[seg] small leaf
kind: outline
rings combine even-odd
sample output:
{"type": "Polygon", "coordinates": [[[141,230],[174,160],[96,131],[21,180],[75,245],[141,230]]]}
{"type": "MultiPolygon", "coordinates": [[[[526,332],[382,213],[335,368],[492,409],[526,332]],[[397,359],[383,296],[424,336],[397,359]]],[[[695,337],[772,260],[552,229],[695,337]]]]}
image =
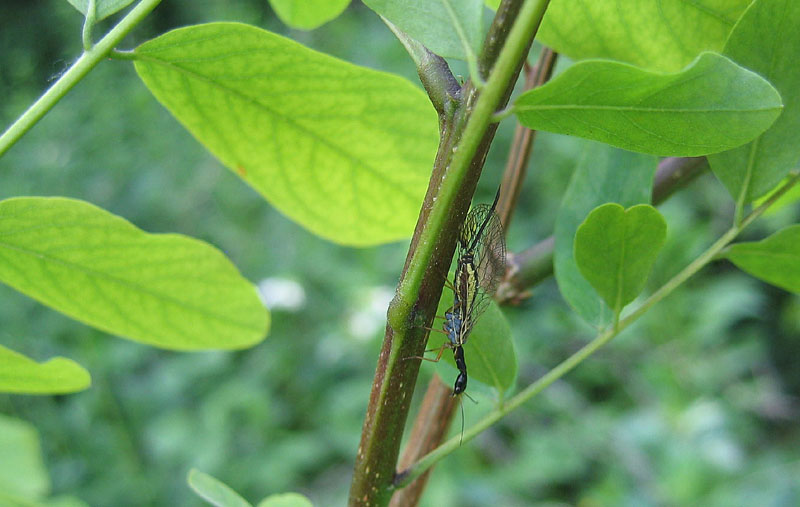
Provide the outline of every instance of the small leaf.
{"type": "Polygon", "coordinates": [[[340,15],[350,3],[350,0],[268,0],[271,6],[277,15],[284,23],[293,28],[305,30],[312,30],[334,19],[340,15]]]}
{"type": "Polygon", "coordinates": [[[721,49],[736,21],[751,0],[638,0],[632,5],[621,4],[618,0],[551,0],[536,38],[542,43],[575,60],[591,58],[604,58],[622,61],[642,67],[669,72],[679,70],[696,58],[702,51],[717,51],[721,49]]]}
{"type": "Polygon", "coordinates": [[[665,156],[698,156],[730,149],[750,141],[769,127],[781,112],[781,97],[766,80],[720,55],[705,53],[683,71],[673,74],[658,74],[622,63],[609,61],[586,61],[574,65],[545,85],[522,94],[514,107],[521,123],[532,129],[543,130],[582,137],[599,141],[628,150],[665,156]]]}
{"type": "Polygon", "coordinates": [[[228,486],[217,479],[207,474],[195,469],[191,469],[188,475],[188,484],[195,493],[212,505],[219,507],[252,507],[250,503],[245,500],[241,496],[228,486]]]}
{"type": "Polygon", "coordinates": [[[616,202],[626,206],[650,202],[652,184],[658,161],[655,157],[628,152],[597,143],[586,143],[586,147],[562,200],[556,220],[555,231],[554,270],[560,292],[577,313],[593,326],[601,327],[610,321],[611,315],[597,293],[582,275],[576,263],[573,249],[575,234],[579,226],[592,209],[607,202],[616,202]]]}
{"type": "MultiPolygon", "coordinates": [[[[123,9],[133,2],[133,0],[95,0],[95,11],[96,15],[95,19],[98,21],[103,19],[123,9]]],[[[68,2],[85,16],[87,15],[88,10],[89,0],[68,0],[68,2]]]]}
{"type": "Polygon", "coordinates": [[[400,77],[359,67],[303,47],[293,41],[255,27],[233,23],[214,23],[177,29],[141,45],[136,51],[136,71],[154,95],[184,126],[220,160],[289,217],[319,235],[341,244],[371,246],[411,236],[426,189],[438,142],[437,116],[424,92],[400,77]]]}
{"type": "Polygon", "coordinates": [[[5,497],[11,500],[16,499],[20,504],[10,503],[10,505],[27,505],[43,500],[50,490],[50,481],[49,476],[42,460],[39,437],[35,427],[27,422],[0,414],[0,472],[0,503],[5,497]]]}
{"type": "Polygon", "coordinates": [[[85,202],[63,198],[30,198],[0,200],[0,281],[41,302],[73,318],[103,330],[140,342],[168,349],[233,349],[251,346],[265,337],[270,317],[253,287],[218,249],[194,239],[174,234],[148,234],[121,218],[85,202]]]}
{"type": "MultiPolygon", "coordinates": [[[[501,393],[506,392],[516,381],[518,365],[510,328],[505,316],[494,301],[490,301],[484,313],[480,315],[464,346],[464,351],[469,381],[476,380],[493,387],[501,393]]],[[[439,303],[437,315],[442,316],[453,305],[453,292],[445,288],[439,303]]],[[[428,346],[437,350],[448,339],[443,333],[431,332],[428,346]]],[[[455,369],[452,350],[444,350],[442,358],[455,369]]],[[[438,318],[433,325],[441,329],[442,321],[438,318]]]]}
{"type": "MultiPolygon", "coordinates": [[[[784,193],[767,208],[761,216],[764,217],[775,215],[788,206],[800,201],[800,185],[796,184],[784,193]]],[[[789,182],[790,178],[785,178],[777,185],[763,196],[757,199],[753,203],[753,207],[758,207],[765,203],[773,194],[789,182]]]]}
{"type": "Polygon", "coordinates": [[[72,360],[60,357],[53,358],[43,363],[38,363],[25,356],[0,345],[0,392],[34,394],[60,394],[80,391],[89,387],[91,380],[88,371],[72,360]]]}
{"type": "Polygon", "coordinates": [[[424,45],[434,53],[440,56],[467,60],[478,53],[481,46],[483,35],[482,16],[484,8],[482,0],[363,0],[366,5],[390,21],[404,32],[424,45]]]}
{"type": "Polygon", "coordinates": [[[760,242],[750,242],[733,244],[726,252],[725,256],[741,269],[750,274],[766,282],[794,293],[800,293],[800,225],[795,225],[784,228],[760,242]]]}
{"type": "Polygon", "coordinates": [[[257,507],[313,507],[313,505],[309,499],[298,493],[286,493],[282,494],[272,495],[262,500],[257,507]]]}
{"type": "Polygon", "coordinates": [[[784,111],[771,127],[754,141],[730,151],[709,156],[710,167],[736,200],[743,198],[743,203],[748,203],[768,192],[800,161],[800,145],[797,141],[797,135],[800,130],[800,66],[797,59],[800,54],[800,40],[797,29],[800,24],[800,3],[795,0],[758,0],[752,3],[735,27],[724,49],[724,54],[743,66],[758,73],[765,78],[780,92],[784,105],[784,111]]]}
{"type": "Polygon", "coordinates": [[[624,306],[634,300],[643,289],[654,262],[666,239],[666,223],[658,211],[650,205],[642,204],[625,209],[617,203],[610,203],[598,207],[590,213],[576,232],[574,249],[576,262],[582,274],[596,290],[615,314],[619,314],[624,306]]]}

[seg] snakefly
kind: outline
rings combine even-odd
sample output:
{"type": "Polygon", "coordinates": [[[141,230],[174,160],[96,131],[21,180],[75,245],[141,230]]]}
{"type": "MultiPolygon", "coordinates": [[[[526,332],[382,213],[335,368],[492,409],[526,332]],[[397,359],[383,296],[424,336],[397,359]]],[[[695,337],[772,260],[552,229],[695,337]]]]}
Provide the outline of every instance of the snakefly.
{"type": "Polygon", "coordinates": [[[438,362],[444,349],[449,348],[453,350],[456,366],[459,372],[454,385],[453,397],[465,392],[467,384],[467,369],[463,347],[478,318],[485,310],[505,271],[505,241],[501,222],[495,210],[498,201],[500,188],[497,193],[491,206],[482,203],[470,210],[459,232],[456,254],[456,268],[453,283],[446,282],[454,294],[453,306],[445,312],[442,332],[447,335],[448,340],[444,342],[435,359],[427,359],[438,362]]]}

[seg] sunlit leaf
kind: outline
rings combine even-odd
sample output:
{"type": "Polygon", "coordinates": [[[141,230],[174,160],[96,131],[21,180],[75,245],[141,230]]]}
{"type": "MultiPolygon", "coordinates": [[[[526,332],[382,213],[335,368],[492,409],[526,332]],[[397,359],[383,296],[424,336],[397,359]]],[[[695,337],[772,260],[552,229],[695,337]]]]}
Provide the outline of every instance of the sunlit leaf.
{"type": "Polygon", "coordinates": [[[69,359],[61,357],[52,358],[40,364],[25,356],[0,345],[0,392],[36,394],[59,394],[79,391],[87,388],[91,382],[89,373],[80,365],[69,359]]]}
{"type": "Polygon", "coordinates": [[[617,203],[608,203],[595,208],[576,231],[574,247],[575,260],[582,274],[616,315],[642,291],[654,262],[666,239],[666,223],[658,211],[650,205],[641,204],[625,209],[617,203]]]}
{"type": "Polygon", "coordinates": [[[800,144],[796,141],[800,128],[800,66],[797,59],[800,54],[800,37],[797,32],[800,25],[800,2],[792,0],[756,0],[747,10],[732,32],[724,50],[724,54],[743,66],[758,73],[769,81],[780,92],[784,105],[782,114],[769,129],[753,141],[736,149],[710,156],[709,161],[712,170],[725,185],[736,201],[743,195],[743,202],[748,203],[769,191],[800,161],[800,144]]]}
{"type": "Polygon", "coordinates": [[[364,3],[390,21],[404,32],[420,42],[433,52],[441,56],[467,60],[470,53],[474,56],[479,52],[483,36],[482,15],[484,8],[482,0],[364,0],[364,3]]]}
{"type": "MultiPolygon", "coordinates": [[[[135,0],[95,0],[95,19],[99,21],[123,9],[135,0]]],[[[89,0],[66,0],[86,17],[88,10],[89,0]]]]}
{"type": "Polygon", "coordinates": [[[794,225],[785,228],[759,242],[736,243],[726,251],[725,256],[741,269],[754,276],[766,282],[795,293],[800,293],[800,225],[794,225]]]}
{"type": "Polygon", "coordinates": [[[286,493],[280,494],[272,495],[262,500],[257,507],[313,507],[313,503],[304,496],[298,493],[286,493]]]}
{"type": "Polygon", "coordinates": [[[281,20],[287,25],[297,29],[310,30],[318,27],[325,23],[334,19],[340,15],[349,4],[351,0],[269,0],[270,5],[281,20]]]}
{"type": "Polygon", "coordinates": [[[218,249],[198,240],[174,234],[148,234],[121,218],[85,202],[66,198],[31,198],[0,200],[0,281],[41,302],[73,318],[103,330],[140,342],[170,349],[226,349],[252,346],[265,337],[270,317],[253,287],[218,249]]]}
{"type": "Polygon", "coordinates": [[[318,235],[343,244],[373,245],[409,237],[413,232],[431,170],[438,139],[437,116],[425,94],[409,82],[396,76],[359,67],[303,47],[288,39],[251,26],[233,23],[215,23],[177,29],[139,46],[136,51],[136,69],[145,84],[188,130],[227,166],[267,198],[277,209],[318,235]]]}
{"type": "Polygon", "coordinates": [[[50,480],[42,459],[38,433],[30,423],[0,414],[0,502],[4,505],[29,505],[41,500],[47,495],[50,488],[50,480]]]}
{"type": "Polygon", "coordinates": [[[252,507],[250,503],[245,500],[241,496],[228,486],[217,479],[196,469],[191,469],[188,475],[188,483],[192,490],[199,496],[215,507],[252,507]]]}
{"type": "Polygon", "coordinates": [[[705,53],[686,69],[675,74],[657,74],[625,64],[611,61],[588,61],[576,64],[545,85],[527,92],[519,97],[514,107],[520,122],[530,128],[577,136],[599,141],[628,150],[666,156],[698,156],[730,149],[753,139],[770,126],[781,112],[781,99],[776,90],[760,76],[717,54],[705,53]]]}
{"type": "Polygon", "coordinates": [[[611,314],[597,293],[582,275],[576,263],[573,249],[575,234],[580,224],[595,207],[608,202],[615,202],[627,207],[650,202],[652,184],[658,161],[655,157],[628,152],[597,143],[588,143],[562,200],[555,226],[554,272],[561,294],[577,313],[593,326],[601,327],[610,320],[611,314]]]}
{"type": "Polygon", "coordinates": [[[576,60],[591,58],[604,58],[622,61],[646,68],[665,71],[677,71],[693,60],[702,51],[719,51],[738,18],[751,0],[638,0],[631,2],[616,0],[551,0],[536,38],[546,45],[576,60]]]}

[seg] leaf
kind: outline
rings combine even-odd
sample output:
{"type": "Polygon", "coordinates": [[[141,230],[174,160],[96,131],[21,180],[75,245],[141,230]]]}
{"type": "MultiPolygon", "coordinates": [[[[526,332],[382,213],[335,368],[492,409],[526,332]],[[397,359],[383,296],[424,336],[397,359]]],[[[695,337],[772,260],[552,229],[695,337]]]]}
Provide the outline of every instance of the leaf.
{"type": "MultiPolygon", "coordinates": [[[[95,0],[95,18],[97,22],[123,9],[133,2],[133,0],[95,0]]],[[[89,0],[67,0],[69,3],[85,16],[87,16],[89,0]]]]}
{"type": "Polygon", "coordinates": [[[410,237],[417,219],[437,147],[437,115],[423,91],[400,77],[359,67],[306,48],[290,40],[255,27],[233,23],[214,23],[177,29],[141,45],[135,50],[137,72],[154,95],[199,141],[282,212],[316,234],[345,245],[373,245],[410,237]]]}
{"type": "MultiPolygon", "coordinates": [[[[500,393],[506,392],[516,381],[518,365],[510,328],[505,316],[494,301],[490,301],[485,311],[477,320],[464,347],[464,351],[469,381],[476,380],[495,388],[500,393]]],[[[437,315],[442,316],[453,305],[453,292],[445,289],[439,303],[437,315]]],[[[443,333],[431,332],[428,346],[437,350],[448,339],[443,333]]],[[[444,350],[442,358],[455,369],[452,350],[444,350]]],[[[434,325],[440,324],[439,330],[442,322],[439,318],[434,325]]]]}
{"type": "Polygon", "coordinates": [[[89,372],[73,361],[62,357],[53,358],[43,363],[38,363],[23,355],[4,347],[0,345],[0,392],[35,394],[61,394],[85,390],[91,383],[89,372]]]}
{"type": "Polygon", "coordinates": [[[18,500],[20,504],[28,504],[42,500],[48,494],[50,487],[50,481],[46,468],[43,463],[38,434],[35,427],[27,422],[0,414],[0,481],[0,501],[6,498],[18,500]]]}
{"type": "Polygon", "coordinates": [[[0,281],[41,302],[75,319],[111,333],[143,343],[169,349],[233,349],[251,346],[264,338],[268,327],[269,315],[253,287],[218,249],[194,239],[174,234],[148,234],[121,218],[85,202],[71,199],[26,197],[0,201],[0,281]]]}
{"type": "MultiPolygon", "coordinates": [[[[784,193],[776,200],[763,212],[762,217],[772,216],[778,213],[785,208],[795,203],[800,200],[800,185],[793,185],[789,190],[784,193]]],[[[788,176],[763,196],[757,199],[753,203],[753,207],[758,207],[764,204],[776,191],[784,186],[789,182],[790,178],[788,176]]]]}
{"type": "Polygon", "coordinates": [[[467,60],[476,56],[482,44],[483,33],[482,16],[484,8],[482,0],[363,0],[366,5],[390,21],[404,32],[424,45],[438,56],[467,60]]]}
{"type": "Polygon", "coordinates": [[[582,275],[575,261],[574,250],[574,240],[577,229],[589,212],[599,205],[609,202],[616,202],[628,207],[637,204],[650,202],[652,184],[658,161],[655,157],[627,152],[597,143],[586,143],[586,147],[563,198],[557,215],[555,229],[554,270],[559,289],[565,299],[577,313],[593,326],[601,327],[610,320],[610,314],[597,293],[582,275]]]}
{"type": "Polygon", "coordinates": [[[305,30],[312,30],[338,17],[346,8],[349,4],[351,0],[268,0],[271,6],[277,15],[284,23],[293,28],[305,30]]]}
{"type": "Polygon", "coordinates": [[[187,481],[192,490],[199,496],[211,504],[217,507],[251,507],[251,504],[244,499],[231,488],[217,479],[207,474],[195,469],[191,469],[188,475],[187,481]]]}
{"type": "Polygon", "coordinates": [[[699,156],[736,147],[756,137],[773,123],[781,112],[781,100],[776,90],[764,79],[717,54],[705,53],[683,71],[672,74],[657,74],[625,64],[611,61],[588,61],[576,64],[545,85],[522,94],[514,107],[521,123],[532,129],[549,131],[592,139],[633,151],[666,156],[699,156]]]}
{"type": "Polygon", "coordinates": [[[310,500],[304,496],[298,493],[286,493],[280,494],[272,495],[262,500],[257,507],[314,507],[310,500]]]}
{"type": "Polygon", "coordinates": [[[797,134],[800,130],[800,67],[797,63],[800,52],[800,39],[796,30],[800,23],[800,2],[792,0],[756,0],[747,10],[734,29],[723,52],[734,61],[768,79],[780,93],[784,104],[784,111],[771,127],[759,137],[746,145],[708,157],[711,168],[736,200],[743,198],[743,203],[748,203],[768,192],[800,161],[800,145],[797,141],[797,134]]]}
{"type": "Polygon", "coordinates": [[[733,245],[723,254],[742,270],[766,282],[794,293],[800,293],[800,225],[792,225],[777,232],[762,241],[739,243],[733,245]]]}
{"type": "Polygon", "coordinates": [[[574,245],[574,254],[577,265],[583,275],[599,294],[616,315],[641,293],[654,263],[666,239],[666,223],[658,211],[650,205],[640,204],[626,209],[615,203],[608,203],[595,208],[577,230],[574,245]]]}
{"type": "Polygon", "coordinates": [[[722,48],[728,35],[739,17],[751,0],[637,0],[633,4],[612,0],[551,0],[536,38],[542,43],[575,60],[591,58],[603,58],[617,60],[655,70],[677,71],[692,61],[703,51],[717,51],[722,48]]]}

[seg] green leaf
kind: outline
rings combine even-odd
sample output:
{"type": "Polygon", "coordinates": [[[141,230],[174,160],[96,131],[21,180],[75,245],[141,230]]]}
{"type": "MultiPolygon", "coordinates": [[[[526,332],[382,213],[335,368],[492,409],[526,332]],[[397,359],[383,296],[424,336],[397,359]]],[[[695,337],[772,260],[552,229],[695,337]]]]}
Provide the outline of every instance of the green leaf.
{"type": "Polygon", "coordinates": [[[588,143],[565,194],[556,218],[555,233],[554,270],[559,289],[567,302],[591,325],[601,327],[610,321],[611,315],[597,293],[582,275],[575,261],[574,250],[574,240],[577,229],[589,212],[599,205],[609,202],[616,202],[628,207],[637,204],[650,202],[652,184],[658,161],[655,157],[631,153],[596,143],[588,143]]]}
{"type": "Polygon", "coordinates": [[[257,507],[313,507],[313,505],[309,499],[298,493],[286,493],[282,494],[272,495],[262,500],[257,507]]]}
{"type": "Polygon", "coordinates": [[[784,228],[760,242],[750,242],[734,244],[725,252],[725,256],[741,269],[750,274],[766,282],[794,293],[800,293],[800,225],[795,225],[784,228]]]}
{"type": "Polygon", "coordinates": [[[626,209],[615,203],[608,203],[595,208],[577,230],[575,238],[574,249],[575,260],[581,272],[616,315],[620,313],[623,307],[635,299],[643,289],[651,269],[666,239],[666,223],[660,213],[649,204],[639,204],[626,209]]]}
{"type": "MultiPolygon", "coordinates": [[[[764,217],[775,215],[788,206],[800,201],[800,185],[796,184],[784,193],[766,209],[762,215],[764,217]]],[[[757,199],[753,203],[753,207],[758,207],[764,204],[776,191],[784,186],[789,182],[790,178],[785,178],[777,185],[763,196],[757,199]]]]}
{"type": "Polygon", "coordinates": [[[0,392],[35,394],[60,394],[80,391],[89,387],[91,380],[89,373],[83,367],[71,360],[61,357],[53,358],[43,363],[38,363],[23,355],[4,347],[0,345],[0,392]]]}
{"type": "Polygon", "coordinates": [[[484,8],[482,0],[363,0],[366,5],[390,21],[404,32],[424,45],[438,56],[468,60],[479,52],[483,37],[482,15],[484,8]]]}
{"type": "Polygon", "coordinates": [[[783,113],[767,131],[750,143],[730,151],[709,156],[710,167],[736,200],[748,203],[768,192],[800,161],[800,145],[797,141],[797,135],[800,130],[800,66],[797,59],[800,54],[800,39],[797,30],[800,25],[800,2],[793,0],[757,0],[749,7],[732,32],[724,50],[725,54],[738,63],[768,79],[780,93],[784,103],[783,113]]]}
{"type": "Polygon", "coordinates": [[[244,499],[231,488],[217,479],[207,474],[195,469],[191,469],[188,475],[188,484],[195,493],[209,503],[217,507],[251,507],[251,504],[244,499]]]}
{"type": "Polygon", "coordinates": [[[397,76],[362,68],[311,50],[285,38],[251,26],[233,23],[213,23],[174,30],[140,46],[136,51],[136,71],[154,95],[190,132],[225,164],[268,199],[278,209],[313,232],[338,243],[354,245],[375,245],[411,236],[426,189],[437,146],[437,115],[423,91],[397,76]]]}
{"type": "MultiPolygon", "coordinates": [[[[476,380],[495,388],[500,393],[506,392],[516,381],[518,365],[510,327],[503,313],[494,301],[490,301],[485,311],[477,320],[464,347],[464,351],[469,381],[476,380]]],[[[437,315],[443,316],[453,303],[453,292],[445,288],[439,303],[437,315]]],[[[438,332],[430,332],[429,347],[438,350],[447,339],[445,334],[438,332]]],[[[452,368],[456,369],[452,351],[444,350],[442,357],[452,368]]],[[[439,324],[441,330],[442,320],[438,319],[434,325],[439,324]]]]}
{"type": "MultiPolygon", "coordinates": [[[[98,21],[103,19],[123,9],[133,2],[133,0],[95,0],[95,11],[96,15],[95,19],[98,21]]],[[[89,0],[68,0],[68,2],[85,16],[87,15],[89,0]]]]}
{"type": "Polygon", "coordinates": [[[103,330],[140,342],[170,349],[233,349],[251,346],[264,338],[268,327],[269,316],[253,287],[218,249],[194,239],[174,234],[148,234],[121,218],[85,202],[63,198],[32,198],[0,200],[0,281],[41,302],[73,318],[103,330]]]}
{"type": "Polygon", "coordinates": [[[536,38],[551,48],[576,60],[591,58],[604,58],[622,61],[654,70],[677,71],[696,58],[702,51],[718,51],[723,45],[734,24],[751,0],[639,0],[629,3],[616,0],[551,0],[536,38]]]}
{"type": "Polygon", "coordinates": [[[43,463],[38,434],[34,426],[24,421],[0,414],[0,501],[6,500],[12,505],[16,505],[11,501],[16,500],[23,505],[43,500],[50,490],[50,481],[46,468],[43,463]]]}
{"type": "Polygon", "coordinates": [[[271,6],[277,15],[284,23],[293,28],[307,30],[312,30],[334,19],[340,15],[350,3],[350,0],[268,0],[271,6]]]}
{"type": "Polygon", "coordinates": [[[672,74],[657,74],[626,64],[609,61],[589,61],[576,64],[545,85],[522,94],[513,106],[520,122],[532,129],[549,131],[592,139],[633,151],[666,156],[699,156],[736,147],[756,137],[773,123],[781,112],[781,100],[776,90],[764,79],[718,54],[705,53],[683,71],[672,74]]]}

